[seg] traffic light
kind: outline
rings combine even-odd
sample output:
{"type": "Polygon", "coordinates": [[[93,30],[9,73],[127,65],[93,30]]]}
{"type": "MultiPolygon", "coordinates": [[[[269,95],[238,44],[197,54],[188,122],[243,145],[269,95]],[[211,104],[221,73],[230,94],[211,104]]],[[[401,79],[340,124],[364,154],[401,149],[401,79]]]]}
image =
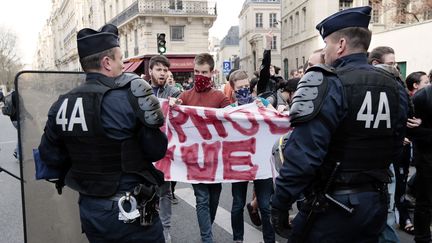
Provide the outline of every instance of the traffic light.
{"type": "Polygon", "coordinates": [[[158,33],[157,36],[157,47],[158,53],[162,55],[163,54],[166,52],[166,42],[165,37],[166,37],[165,33],[158,33]]]}

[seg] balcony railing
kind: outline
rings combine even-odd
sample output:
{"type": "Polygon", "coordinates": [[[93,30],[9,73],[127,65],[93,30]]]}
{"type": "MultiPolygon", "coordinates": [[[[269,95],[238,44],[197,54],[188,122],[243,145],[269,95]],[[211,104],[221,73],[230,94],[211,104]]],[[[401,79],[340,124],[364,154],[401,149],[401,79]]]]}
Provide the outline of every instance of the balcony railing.
{"type": "Polygon", "coordinates": [[[133,3],[126,9],[108,22],[118,26],[137,15],[158,15],[167,16],[172,15],[176,16],[180,15],[189,16],[217,16],[216,3],[204,0],[200,1],[193,1],[153,0],[138,0],[133,3]]]}
{"type": "Polygon", "coordinates": [[[115,17],[108,22],[117,26],[118,26],[122,24],[128,20],[135,16],[139,13],[139,6],[138,1],[135,1],[134,3],[115,17]]]}

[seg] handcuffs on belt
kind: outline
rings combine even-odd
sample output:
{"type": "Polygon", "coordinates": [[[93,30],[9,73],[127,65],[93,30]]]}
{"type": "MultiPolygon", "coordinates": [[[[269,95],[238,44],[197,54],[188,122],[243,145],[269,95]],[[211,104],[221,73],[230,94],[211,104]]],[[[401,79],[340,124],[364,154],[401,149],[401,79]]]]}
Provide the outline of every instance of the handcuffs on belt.
{"type": "Polygon", "coordinates": [[[158,200],[157,191],[155,186],[148,187],[144,185],[140,184],[134,188],[133,195],[131,195],[131,192],[127,192],[118,200],[118,204],[119,212],[118,219],[123,221],[125,223],[131,223],[135,222],[138,217],[140,218],[140,224],[143,226],[153,225],[153,218],[158,216],[157,204],[158,200]],[[126,212],[123,206],[125,202],[129,202],[130,206],[129,212],[126,212]],[[138,205],[137,199],[134,197],[137,197],[140,202],[138,205]]]}

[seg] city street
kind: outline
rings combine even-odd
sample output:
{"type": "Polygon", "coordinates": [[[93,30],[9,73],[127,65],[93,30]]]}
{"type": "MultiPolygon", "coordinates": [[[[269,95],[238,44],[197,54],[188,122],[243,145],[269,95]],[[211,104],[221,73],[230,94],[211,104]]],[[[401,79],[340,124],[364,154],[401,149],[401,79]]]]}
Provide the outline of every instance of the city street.
{"type": "MultiPolygon", "coordinates": [[[[0,175],[0,191],[3,196],[0,202],[0,234],[2,238],[1,242],[8,243],[19,243],[23,242],[21,195],[20,185],[19,181],[3,172],[0,175]]],[[[180,200],[179,204],[173,206],[172,230],[171,233],[173,243],[180,242],[178,243],[200,242],[199,230],[195,210],[195,199],[192,188],[189,184],[177,183],[175,194],[180,200]]],[[[16,160],[12,155],[16,141],[16,130],[12,125],[8,117],[0,115],[0,126],[2,130],[0,138],[0,166],[5,169],[19,176],[19,165],[16,160]]],[[[213,230],[215,241],[221,243],[232,242],[232,233],[230,219],[230,210],[232,201],[231,192],[231,186],[228,184],[224,184],[219,207],[213,230]]],[[[263,242],[260,228],[254,227],[245,210],[245,243],[254,243],[263,242]]],[[[403,232],[399,231],[402,243],[412,242],[412,237],[403,232]]],[[[252,184],[249,185],[248,198],[251,199],[251,192],[252,184]]],[[[277,242],[284,242],[283,238],[277,237],[277,242]]]]}

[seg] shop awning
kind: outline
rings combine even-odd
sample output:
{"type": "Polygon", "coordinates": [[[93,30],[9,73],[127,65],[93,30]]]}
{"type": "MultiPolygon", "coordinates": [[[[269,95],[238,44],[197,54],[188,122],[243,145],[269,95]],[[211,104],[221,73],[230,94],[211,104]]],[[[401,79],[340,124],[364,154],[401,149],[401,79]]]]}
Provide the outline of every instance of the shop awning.
{"type": "Polygon", "coordinates": [[[127,62],[129,63],[124,63],[123,72],[124,72],[134,63],[132,62],[127,62]]]}
{"type": "Polygon", "coordinates": [[[174,72],[192,72],[194,68],[194,58],[170,58],[169,60],[171,65],[169,69],[174,72]]]}
{"type": "Polygon", "coordinates": [[[124,72],[135,72],[139,66],[140,66],[143,61],[144,60],[139,60],[141,61],[134,62],[130,62],[125,64],[123,71],[124,72]]]}

